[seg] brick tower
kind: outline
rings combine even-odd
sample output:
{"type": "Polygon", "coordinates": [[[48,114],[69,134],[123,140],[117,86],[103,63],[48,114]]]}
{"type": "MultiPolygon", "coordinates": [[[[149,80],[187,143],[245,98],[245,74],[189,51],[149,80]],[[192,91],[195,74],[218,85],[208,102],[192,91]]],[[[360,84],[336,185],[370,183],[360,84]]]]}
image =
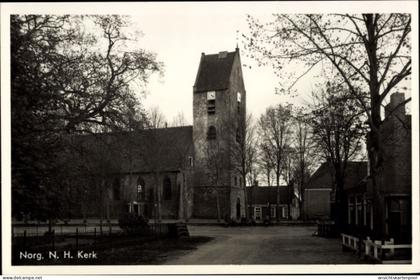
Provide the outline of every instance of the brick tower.
{"type": "Polygon", "coordinates": [[[237,47],[234,52],[221,52],[217,54],[202,54],[193,90],[193,137],[195,162],[194,171],[194,209],[193,216],[199,218],[226,218],[239,219],[245,216],[244,193],[244,184],[238,171],[238,146],[241,142],[241,138],[244,134],[244,122],[246,114],[246,95],[241,66],[239,50],[237,47]]]}

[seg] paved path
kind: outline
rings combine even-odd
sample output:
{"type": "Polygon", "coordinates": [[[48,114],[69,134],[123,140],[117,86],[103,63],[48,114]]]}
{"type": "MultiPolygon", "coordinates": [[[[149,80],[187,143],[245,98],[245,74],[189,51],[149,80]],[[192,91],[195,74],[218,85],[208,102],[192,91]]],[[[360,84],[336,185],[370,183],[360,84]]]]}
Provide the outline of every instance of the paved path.
{"type": "Polygon", "coordinates": [[[339,239],[329,239],[312,236],[316,229],[314,226],[283,226],[261,227],[231,227],[227,228],[216,226],[189,226],[190,235],[195,236],[210,236],[214,238],[213,240],[200,246],[195,250],[176,255],[170,258],[165,264],[181,264],[185,265],[194,264],[350,264],[363,263],[354,252],[342,252],[339,239]]]}

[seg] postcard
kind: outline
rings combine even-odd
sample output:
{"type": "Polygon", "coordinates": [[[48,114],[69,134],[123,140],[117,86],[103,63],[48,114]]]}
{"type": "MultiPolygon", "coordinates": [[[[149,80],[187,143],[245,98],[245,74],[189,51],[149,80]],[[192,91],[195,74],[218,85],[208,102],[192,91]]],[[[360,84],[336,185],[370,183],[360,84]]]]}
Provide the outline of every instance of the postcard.
{"type": "Polygon", "coordinates": [[[2,264],[4,274],[205,274],[418,273],[419,262],[418,107],[418,3],[413,1],[371,1],[252,2],[3,3],[1,13],[2,264]]]}

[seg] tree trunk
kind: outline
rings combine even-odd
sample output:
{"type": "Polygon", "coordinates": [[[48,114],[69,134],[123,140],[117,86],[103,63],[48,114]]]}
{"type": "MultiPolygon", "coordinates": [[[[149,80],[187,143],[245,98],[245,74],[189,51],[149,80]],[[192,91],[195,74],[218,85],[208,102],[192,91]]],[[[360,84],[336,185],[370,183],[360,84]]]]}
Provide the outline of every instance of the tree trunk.
{"type": "Polygon", "coordinates": [[[373,14],[366,14],[367,43],[365,45],[369,60],[369,84],[371,108],[370,134],[368,144],[369,159],[371,164],[371,171],[374,211],[374,227],[379,234],[379,238],[385,234],[385,209],[384,200],[380,193],[382,166],[383,168],[383,154],[380,131],[382,123],[381,116],[381,103],[380,86],[378,78],[379,69],[379,65],[377,57],[377,47],[378,41],[375,33],[377,27],[373,14]]]}
{"type": "Polygon", "coordinates": [[[246,184],[246,177],[244,174],[243,178],[243,182],[244,196],[244,202],[245,216],[247,220],[249,219],[249,215],[248,202],[248,198],[246,184]]]}
{"type": "Polygon", "coordinates": [[[344,212],[344,207],[345,205],[343,199],[344,201],[344,195],[343,191],[344,183],[344,177],[339,167],[336,167],[335,173],[335,205],[334,210],[335,212],[334,221],[336,225],[337,229],[342,230],[344,226],[345,217],[344,212]]]}
{"type": "MultiPolygon", "coordinates": [[[[278,223],[280,220],[280,175],[277,171],[276,176],[277,191],[276,200],[276,213],[277,211],[276,219],[278,223]]],[[[270,209],[268,209],[268,211],[272,210],[270,209]]]]}
{"type": "Polygon", "coordinates": [[[155,205],[157,221],[159,224],[161,221],[161,203],[159,181],[159,175],[156,171],[155,174],[155,205]]]}
{"type": "Polygon", "coordinates": [[[371,164],[370,173],[371,180],[372,186],[373,204],[374,226],[375,230],[378,235],[377,237],[378,239],[382,238],[385,234],[385,203],[380,191],[380,187],[382,183],[382,179],[381,175],[383,166],[383,162],[382,158],[383,154],[381,148],[380,141],[381,143],[380,133],[376,133],[372,130],[369,137],[369,159],[371,164]]]}
{"type": "Polygon", "coordinates": [[[221,218],[220,207],[219,194],[217,188],[216,191],[216,198],[217,214],[217,221],[220,222],[221,218]]]}

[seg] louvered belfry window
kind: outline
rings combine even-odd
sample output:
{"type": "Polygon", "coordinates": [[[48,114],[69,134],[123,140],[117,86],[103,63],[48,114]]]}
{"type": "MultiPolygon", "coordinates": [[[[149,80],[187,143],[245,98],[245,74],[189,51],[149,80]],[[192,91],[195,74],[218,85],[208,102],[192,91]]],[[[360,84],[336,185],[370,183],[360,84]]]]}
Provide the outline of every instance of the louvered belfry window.
{"type": "Polygon", "coordinates": [[[216,92],[214,91],[211,91],[207,92],[207,104],[208,114],[215,114],[216,112],[216,92]]]}

